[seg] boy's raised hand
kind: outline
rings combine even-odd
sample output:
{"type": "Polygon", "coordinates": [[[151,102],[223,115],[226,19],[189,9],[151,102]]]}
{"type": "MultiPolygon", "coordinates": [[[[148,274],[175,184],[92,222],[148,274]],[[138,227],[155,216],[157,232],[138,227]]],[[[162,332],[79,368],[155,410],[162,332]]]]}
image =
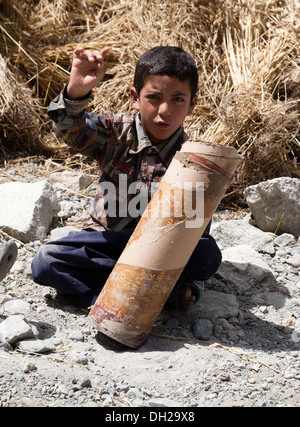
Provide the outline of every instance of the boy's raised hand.
{"type": "Polygon", "coordinates": [[[106,71],[104,64],[104,58],[110,49],[106,47],[99,51],[93,51],[85,50],[81,47],[76,47],[73,53],[73,59],[69,83],[67,87],[67,91],[68,99],[78,99],[83,97],[86,95],[95,87],[100,83],[104,76],[106,71]]]}

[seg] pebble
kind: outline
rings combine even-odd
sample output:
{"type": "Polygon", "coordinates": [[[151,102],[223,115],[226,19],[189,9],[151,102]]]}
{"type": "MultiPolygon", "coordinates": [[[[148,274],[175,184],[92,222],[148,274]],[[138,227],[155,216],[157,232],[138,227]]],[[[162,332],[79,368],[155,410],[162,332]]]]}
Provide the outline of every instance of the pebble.
{"type": "Polygon", "coordinates": [[[70,332],[68,336],[70,340],[77,341],[82,341],[84,340],[84,336],[82,332],[78,330],[74,330],[70,332]]]}
{"type": "Polygon", "coordinates": [[[27,360],[29,361],[26,361],[25,366],[24,364],[23,371],[24,373],[28,373],[32,371],[37,369],[35,361],[31,360],[27,360]]]}
{"type": "Polygon", "coordinates": [[[212,336],[213,332],[213,326],[212,322],[208,319],[200,319],[195,322],[195,323],[193,327],[193,335],[198,339],[203,340],[207,340],[212,336]]]}
{"type": "Polygon", "coordinates": [[[71,362],[82,365],[87,365],[89,361],[87,356],[84,352],[80,352],[73,350],[69,352],[69,357],[71,362]]]}

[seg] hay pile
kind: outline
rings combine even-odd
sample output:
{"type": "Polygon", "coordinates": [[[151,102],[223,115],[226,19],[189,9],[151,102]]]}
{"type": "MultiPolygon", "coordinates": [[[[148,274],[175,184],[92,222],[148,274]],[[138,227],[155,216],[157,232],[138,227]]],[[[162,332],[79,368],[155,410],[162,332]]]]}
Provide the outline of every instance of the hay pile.
{"type": "Polygon", "coordinates": [[[45,113],[50,100],[54,98],[68,81],[73,48],[78,44],[91,49],[99,49],[108,45],[111,49],[106,62],[107,74],[100,87],[95,90],[90,108],[99,112],[106,110],[130,112],[131,108],[128,97],[136,61],[144,51],[156,45],[178,45],[190,52],[197,62],[200,76],[199,93],[199,103],[193,116],[186,121],[186,129],[193,138],[202,138],[210,141],[233,146],[245,157],[238,171],[231,194],[235,194],[236,203],[244,186],[277,176],[299,176],[298,159],[300,148],[299,137],[300,59],[300,4],[299,0],[137,0],[22,0],[2,0],[0,7],[0,68],[7,72],[0,71],[0,108],[2,115],[0,122],[0,153],[4,154],[15,146],[28,152],[51,149],[59,145],[51,131],[51,125],[45,113]]]}

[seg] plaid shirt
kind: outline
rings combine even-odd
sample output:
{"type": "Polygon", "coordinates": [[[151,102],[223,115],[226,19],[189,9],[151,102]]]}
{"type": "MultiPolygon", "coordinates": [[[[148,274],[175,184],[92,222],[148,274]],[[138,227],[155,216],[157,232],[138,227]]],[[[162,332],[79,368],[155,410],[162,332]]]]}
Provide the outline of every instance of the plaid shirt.
{"type": "Polygon", "coordinates": [[[89,96],[81,100],[72,101],[65,98],[63,92],[49,104],[48,114],[53,121],[56,135],[64,140],[73,149],[96,160],[100,169],[100,177],[94,202],[91,213],[93,226],[101,225],[108,230],[118,230],[135,224],[139,218],[131,218],[128,212],[128,204],[136,194],[128,194],[129,184],[136,183],[138,193],[141,183],[148,189],[149,201],[154,183],[159,183],[174,155],[181,147],[182,143],[188,139],[183,127],[179,128],[172,137],[156,146],[152,145],[142,126],[139,113],[130,115],[106,113],[102,115],[86,112],[86,108],[89,101],[89,96]],[[120,176],[124,177],[123,182],[127,184],[126,201],[122,202],[120,195],[120,176]],[[105,191],[108,182],[114,184],[116,191],[112,191],[108,199],[105,191]],[[108,204],[113,202],[116,206],[116,214],[112,215],[107,210],[108,204]],[[124,213],[124,203],[126,203],[125,209],[126,213],[124,213]]]}

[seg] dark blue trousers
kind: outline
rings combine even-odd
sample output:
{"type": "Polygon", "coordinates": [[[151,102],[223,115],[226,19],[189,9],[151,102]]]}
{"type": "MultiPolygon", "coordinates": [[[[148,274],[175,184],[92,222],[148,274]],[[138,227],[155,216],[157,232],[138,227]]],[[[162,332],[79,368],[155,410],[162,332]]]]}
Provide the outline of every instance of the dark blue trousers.
{"type": "MultiPolygon", "coordinates": [[[[117,232],[111,231],[102,231],[84,230],[80,232],[72,232],[66,237],[43,245],[32,260],[32,278],[36,283],[54,288],[64,294],[76,295],[80,308],[88,307],[94,304],[109,275],[131,236],[133,229],[126,229],[117,232]]],[[[183,282],[195,280],[204,281],[213,275],[219,267],[221,262],[221,253],[214,239],[208,235],[204,235],[200,240],[174,288],[170,297],[170,301],[177,301],[178,289],[183,282]]]]}

